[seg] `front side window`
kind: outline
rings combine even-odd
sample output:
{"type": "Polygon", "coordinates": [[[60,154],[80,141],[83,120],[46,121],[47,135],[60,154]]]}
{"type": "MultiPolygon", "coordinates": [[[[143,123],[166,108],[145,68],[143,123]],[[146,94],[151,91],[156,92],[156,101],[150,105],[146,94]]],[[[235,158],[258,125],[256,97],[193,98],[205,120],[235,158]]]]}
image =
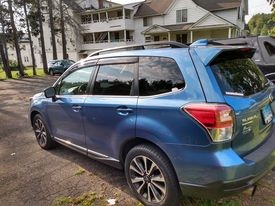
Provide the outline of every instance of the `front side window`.
{"type": "Polygon", "coordinates": [[[129,96],[133,92],[134,86],[133,84],[134,80],[134,72],[136,64],[135,63],[131,63],[129,64],[124,64],[104,65],[100,66],[96,79],[95,85],[94,86],[94,90],[93,94],[96,95],[108,95],[129,96]]]}
{"type": "Polygon", "coordinates": [[[139,64],[139,96],[147,96],[161,94],[171,92],[178,91],[184,87],[185,83],[181,72],[177,64],[173,59],[161,57],[141,57],[139,64]]]}
{"type": "Polygon", "coordinates": [[[94,71],[95,67],[89,67],[85,68],[79,69],[70,74],[61,81],[59,88],[59,95],[83,95],[87,94],[88,86],[89,81],[92,73],[94,71]]]}
{"type": "Polygon", "coordinates": [[[187,22],[187,9],[180,9],[182,10],[177,10],[176,13],[176,19],[177,23],[187,22]]]}

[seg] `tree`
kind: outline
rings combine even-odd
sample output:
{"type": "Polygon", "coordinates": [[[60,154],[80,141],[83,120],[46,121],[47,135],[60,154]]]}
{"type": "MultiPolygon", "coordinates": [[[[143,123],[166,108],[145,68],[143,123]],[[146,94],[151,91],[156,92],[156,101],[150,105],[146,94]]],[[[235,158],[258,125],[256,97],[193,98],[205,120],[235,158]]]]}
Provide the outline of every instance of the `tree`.
{"type": "Polygon", "coordinates": [[[5,9],[3,2],[2,4],[2,0],[0,0],[0,25],[2,29],[1,31],[3,35],[1,37],[2,43],[4,48],[4,52],[8,63],[9,61],[8,53],[7,44],[6,30],[8,23],[8,22],[6,18],[8,17],[8,12],[6,8],[5,9]]]}
{"type": "Polygon", "coordinates": [[[57,49],[56,45],[55,32],[55,27],[53,14],[54,6],[52,0],[47,0],[49,12],[49,23],[51,31],[51,39],[52,45],[53,55],[53,59],[57,59],[57,49]]]}
{"type": "Polygon", "coordinates": [[[14,16],[13,5],[11,0],[8,0],[8,9],[10,17],[10,22],[12,29],[13,41],[15,48],[17,57],[18,65],[19,74],[22,78],[24,76],[23,65],[22,61],[20,48],[19,43],[17,29],[15,25],[14,16]]]}
{"type": "Polygon", "coordinates": [[[250,34],[255,35],[275,35],[275,12],[271,13],[273,14],[257,14],[252,17],[248,23],[249,31],[250,29],[250,34]]]}
{"type": "Polygon", "coordinates": [[[67,50],[67,46],[66,37],[65,30],[64,15],[63,4],[63,0],[60,0],[59,2],[60,18],[60,28],[61,32],[62,46],[63,55],[63,59],[67,59],[68,57],[67,50]]]}
{"type": "MultiPolygon", "coordinates": [[[[12,78],[12,74],[10,69],[8,60],[7,59],[7,55],[5,54],[4,47],[1,41],[0,44],[0,56],[2,60],[3,65],[3,69],[5,72],[7,78],[12,78]]],[[[0,37],[3,35],[6,35],[4,34],[3,33],[0,37]]]]}
{"type": "Polygon", "coordinates": [[[36,75],[36,62],[34,52],[32,37],[29,24],[27,9],[27,0],[23,0],[23,5],[25,17],[26,27],[27,25],[27,30],[30,46],[31,54],[32,58],[33,70],[33,75],[36,75]]]}
{"type": "Polygon", "coordinates": [[[44,37],[43,24],[43,19],[42,14],[43,16],[41,9],[41,0],[37,0],[36,3],[37,1],[37,10],[39,25],[40,40],[41,44],[41,53],[43,54],[41,54],[43,65],[43,67],[44,73],[48,74],[47,58],[46,54],[45,43],[44,37]]]}

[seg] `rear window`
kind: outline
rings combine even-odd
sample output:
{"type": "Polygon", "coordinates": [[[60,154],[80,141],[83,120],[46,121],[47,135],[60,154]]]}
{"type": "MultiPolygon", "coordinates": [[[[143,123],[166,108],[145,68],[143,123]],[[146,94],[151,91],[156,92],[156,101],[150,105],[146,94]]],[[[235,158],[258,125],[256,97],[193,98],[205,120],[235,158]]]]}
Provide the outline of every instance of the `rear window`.
{"type": "Polygon", "coordinates": [[[266,77],[262,73],[252,60],[248,58],[233,59],[225,60],[218,62],[212,65],[212,69],[216,77],[216,78],[225,94],[229,95],[248,96],[256,93],[262,91],[266,87],[267,81],[266,77]]]}

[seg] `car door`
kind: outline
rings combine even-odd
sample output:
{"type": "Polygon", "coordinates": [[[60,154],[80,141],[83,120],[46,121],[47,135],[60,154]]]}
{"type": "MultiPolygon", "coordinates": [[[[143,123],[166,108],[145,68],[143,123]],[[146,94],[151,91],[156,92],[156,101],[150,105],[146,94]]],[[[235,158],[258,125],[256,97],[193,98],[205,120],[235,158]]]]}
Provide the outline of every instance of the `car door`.
{"type": "Polygon", "coordinates": [[[94,66],[88,66],[86,67],[73,69],[70,73],[60,80],[56,86],[57,93],[56,100],[52,100],[48,103],[47,112],[50,121],[52,134],[58,141],[60,139],[68,143],[80,146],[85,146],[85,134],[84,132],[82,119],[83,113],[82,108],[87,94],[90,78],[94,71],[96,67],[94,66]]]}
{"type": "Polygon", "coordinates": [[[118,150],[117,146],[127,138],[135,136],[136,108],[137,102],[136,87],[136,83],[135,77],[138,65],[138,58],[126,57],[116,58],[99,60],[97,74],[95,77],[92,89],[92,95],[87,96],[83,110],[84,118],[85,116],[84,124],[86,135],[86,142],[89,156],[102,159],[113,160],[113,158],[118,159],[118,150]]]}

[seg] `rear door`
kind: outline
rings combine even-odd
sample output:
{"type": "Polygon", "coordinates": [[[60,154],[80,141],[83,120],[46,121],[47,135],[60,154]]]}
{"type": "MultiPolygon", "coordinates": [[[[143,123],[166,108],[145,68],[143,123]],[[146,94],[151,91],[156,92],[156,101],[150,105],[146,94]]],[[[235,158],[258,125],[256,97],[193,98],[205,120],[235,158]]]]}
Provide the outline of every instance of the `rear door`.
{"type": "Polygon", "coordinates": [[[225,101],[234,109],[236,122],[235,131],[232,143],[232,147],[241,155],[248,153],[259,146],[269,137],[273,127],[273,113],[272,106],[273,98],[272,94],[273,88],[266,78],[252,60],[248,58],[241,52],[235,51],[237,52],[225,52],[217,57],[212,64],[211,68],[224,94],[225,101]]]}

